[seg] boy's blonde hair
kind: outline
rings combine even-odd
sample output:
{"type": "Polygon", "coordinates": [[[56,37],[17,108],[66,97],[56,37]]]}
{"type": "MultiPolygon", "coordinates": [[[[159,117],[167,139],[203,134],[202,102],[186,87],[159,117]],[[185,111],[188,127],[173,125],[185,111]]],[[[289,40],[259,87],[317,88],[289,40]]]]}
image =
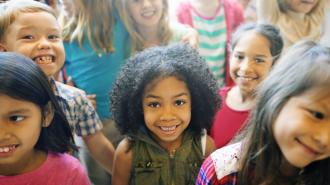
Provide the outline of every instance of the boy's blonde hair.
{"type": "Polygon", "coordinates": [[[63,27],[62,34],[64,41],[68,41],[71,42],[75,40],[79,42],[80,48],[87,37],[92,47],[96,52],[110,52],[114,51],[113,45],[112,30],[114,22],[114,16],[112,4],[112,0],[97,0],[97,2],[93,0],[72,0],[73,6],[79,6],[79,11],[74,13],[74,15],[70,18],[64,18],[64,22],[62,26],[63,27]]]}
{"type": "MultiPolygon", "coordinates": [[[[131,41],[131,48],[132,52],[140,51],[144,49],[144,41],[145,39],[143,38],[141,33],[139,33],[137,26],[129,10],[128,3],[130,3],[129,0],[116,0],[116,6],[117,6],[120,13],[121,18],[129,33],[131,41]]],[[[160,45],[167,45],[172,36],[172,32],[170,28],[169,19],[169,12],[168,0],[162,0],[163,4],[163,14],[161,17],[158,28],[159,32],[158,33],[158,38],[159,36],[161,42],[160,45]]]]}
{"type": "Polygon", "coordinates": [[[36,1],[28,0],[11,0],[0,4],[0,41],[3,41],[7,30],[9,27],[15,20],[19,14],[24,13],[25,13],[46,12],[52,15],[56,18],[58,17],[56,15],[52,8],[45,4],[36,1]]]}

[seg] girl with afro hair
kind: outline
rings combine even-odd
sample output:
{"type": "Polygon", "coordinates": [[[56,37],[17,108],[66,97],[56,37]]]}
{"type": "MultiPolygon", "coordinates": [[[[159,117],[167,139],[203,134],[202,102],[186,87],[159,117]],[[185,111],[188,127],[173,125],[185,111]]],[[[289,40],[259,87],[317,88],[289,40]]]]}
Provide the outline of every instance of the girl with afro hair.
{"type": "Polygon", "coordinates": [[[213,140],[204,133],[210,129],[215,113],[220,106],[220,98],[217,93],[217,84],[208,67],[196,50],[187,45],[181,44],[176,44],[165,47],[154,47],[137,54],[129,59],[123,67],[118,76],[111,93],[111,111],[118,128],[125,137],[119,145],[115,153],[112,184],[116,185],[141,184],[145,185],[164,184],[194,184],[200,166],[203,161],[215,148],[213,140]]]}

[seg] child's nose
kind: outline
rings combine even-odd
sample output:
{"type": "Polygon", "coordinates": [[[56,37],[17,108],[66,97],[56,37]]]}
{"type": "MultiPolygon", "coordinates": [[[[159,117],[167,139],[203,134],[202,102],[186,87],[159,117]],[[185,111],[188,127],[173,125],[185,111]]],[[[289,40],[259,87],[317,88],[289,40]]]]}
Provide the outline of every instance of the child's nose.
{"type": "Polygon", "coordinates": [[[318,129],[320,130],[313,135],[313,139],[317,142],[319,148],[321,149],[325,149],[326,147],[330,147],[330,127],[326,128],[324,128],[318,129]]]}
{"type": "Polygon", "coordinates": [[[240,70],[249,70],[251,66],[251,62],[247,56],[241,63],[240,66],[240,70]]]}
{"type": "Polygon", "coordinates": [[[164,106],[160,119],[162,121],[169,121],[175,119],[175,117],[173,113],[173,110],[171,106],[164,106]]]}
{"type": "Polygon", "coordinates": [[[10,135],[7,128],[3,125],[5,124],[0,123],[0,141],[3,140],[11,138],[10,137],[10,135]]]}
{"type": "Polygon", "coordinates": [[[46,38],[41,38],[38,43],[38,49],[49,49],[50,47],[50,41],[46,38]]]}
{"type": "Polygon", "coordinates": [[[151,4],[150,0],[143,0],[143,7],[149,7],[151,4]]]}

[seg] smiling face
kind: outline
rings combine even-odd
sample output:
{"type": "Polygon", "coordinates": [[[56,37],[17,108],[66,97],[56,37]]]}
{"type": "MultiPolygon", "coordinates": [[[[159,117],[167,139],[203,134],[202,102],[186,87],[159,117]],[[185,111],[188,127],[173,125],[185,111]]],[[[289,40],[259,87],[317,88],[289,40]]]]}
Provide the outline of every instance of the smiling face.
{"type": "Polygon", "coordinates": [[[315,7],[319,0],[286,0],[287,5],[289,8],[291,10],[298,13],[308,13],[315,7]]]}
{"type": "Polygon", "coordinates": [[[250,94],[250,93],[254,92],[257,86],[268,74],[271,69],[273,63],[271,54],[270,49],[270,45],[268,41],[265,37],[254,31],[249,31],[242,35],[237,43],[233,51],[230,61],[230,73],[231,77],[242,93],[250,94]]]}
{"type": "Polygon", "coordinates": [[[158,24],[163,14],[163,0],[127,0],[128,5],[128,9],[132,18],[135,22],[138,27],[143,29],[146,28],[158,26],[158,24]]]}
{"type": "Polygon", "coordinates": [[[145,89],[143,97],[143,104],[144,118],[146,126],[153,134],[160,145],[165,148],[169,146],[180,146],[181,142],[182,134],[189,124],[191,119],[191,98],[190,93],[184,81],[179,80],[175,77],[164,77],[166,78],[157,79],[151,82],[145,89]]]}
{"type": "Polygon", "coordinates": [[[14,174],[25,172],[31,170],[31,166],[35,165],[40,155],[34,148],[38,140],[40,133],[42,125],[41,123],[42,121],[41,109],[36,105],[30,102],[14,99],[6,95],[0,95],[0,145],[0,176],[5,174],[9,171],[15,170],[14,174]]]}
{"type": "Polygon", "coordinates": [[[290,98],[283,107],[273,125],[273,131],[275,139],[285,159],[292,167],[303,168],[315,161],[324,159],[330,157],[330,95],[329,91],[325,92],[323,87],[321,88],[314,88],[300,95],[290,98]]]}
{"type": "Polygon", "coordinates": [[[47,76],[52,76],[63,66],[65,58],[64,50],[62,41],[60,37],[60,28],[55,17],[49,13],[45,12],[35,12],[33,13],[19,13],[12,24],[8,28],[5,34],[4,40],[1,44],[2,49],[8,51],[17,52],[22,54],[34,60],[39,66],[45,72],[47,76]]]}

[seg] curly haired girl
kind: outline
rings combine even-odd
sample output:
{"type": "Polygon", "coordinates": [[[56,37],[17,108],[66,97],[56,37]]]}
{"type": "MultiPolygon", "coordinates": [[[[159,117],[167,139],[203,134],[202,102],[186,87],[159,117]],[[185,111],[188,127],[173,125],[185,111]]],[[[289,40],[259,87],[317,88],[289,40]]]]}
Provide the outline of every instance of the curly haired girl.
{"type": "Polygon", "coordinates": [[[196,50],[186,45],[179,44],[166,47],[157,47],[146,50],[129,59],[119,74],[111,94],[111,109],[115,121],[121,133],[127,136],[119,145],[116,151],[113,172],[112,185],[126,184],[142,184],[146,185],[163,184],[193,184],[197,175],[198,170],[205,156],[209,155],[215,148],[213,140],[204,134],[204,130],[210,128],[214,115],[220,104],[220,98],[217,93],[217,84],[209,69],[196,50]]]}

